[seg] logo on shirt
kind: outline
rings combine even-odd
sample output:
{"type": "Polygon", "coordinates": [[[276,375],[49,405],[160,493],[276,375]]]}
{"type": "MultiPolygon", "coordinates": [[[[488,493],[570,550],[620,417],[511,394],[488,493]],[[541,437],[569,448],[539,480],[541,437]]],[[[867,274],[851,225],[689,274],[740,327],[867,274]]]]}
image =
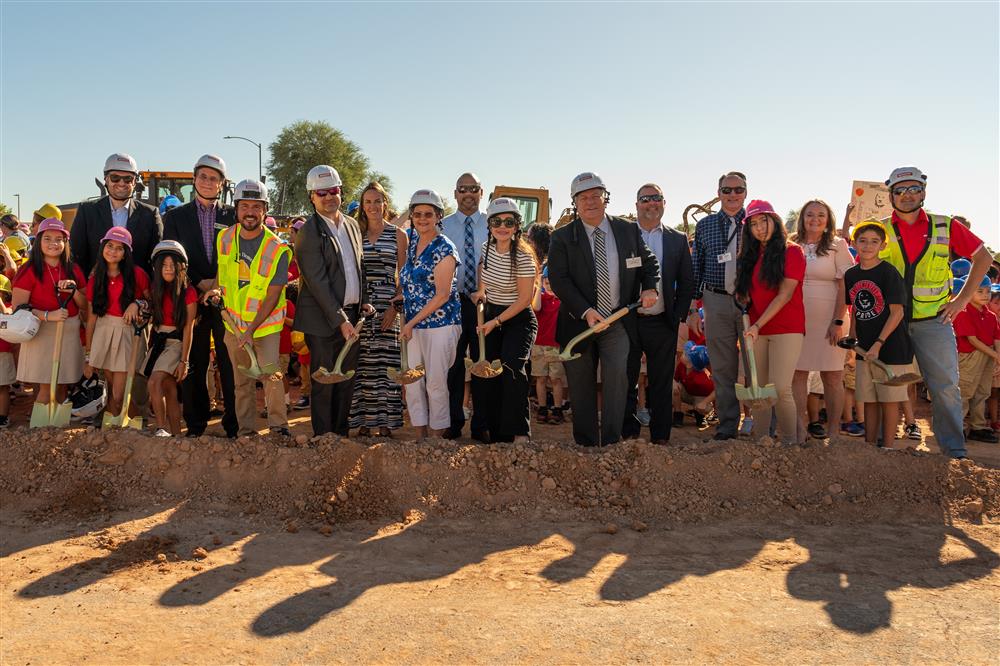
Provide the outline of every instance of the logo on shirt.
{"type": "Polygon", "coordinates": [[[870,280],[860,280],[852,286],[849,296],[854,306],[855,315],[859,321],[870,321],[878,318],[885,311],[885,301],[881,290],[876,283],[870,280]]]}

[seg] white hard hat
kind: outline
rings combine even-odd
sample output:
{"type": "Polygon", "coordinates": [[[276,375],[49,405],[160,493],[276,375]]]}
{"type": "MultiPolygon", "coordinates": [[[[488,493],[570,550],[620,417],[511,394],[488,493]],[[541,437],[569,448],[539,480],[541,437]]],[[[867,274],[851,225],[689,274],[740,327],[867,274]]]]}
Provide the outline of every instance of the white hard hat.
{"type": "Polygon", "coordinates": [[[885,184],[891,188],[897,183],[907,181],[917,181],[923,183],[927,182],[927,176],[921,172],[918,168],[911,166],[905,166],[894,169],[885,184]]]}
{"type": "Polygon", "coordinates": [[[342,181],[340,176],[336,169],[328,165],[319,165],[314,167],[308,172],[307,177],[306,190],[313,191],[342,186],[342,181]]]}
{"type": "Polygon", "coordinates": [[[598,174],[591,172],[584,172],[575,177],[571,184],[571,198],[575,198],[576,195],[583,191],[598,188],[607,190],[603,182],[598,174]]]}
{"type": "Polygon", "coordinates": [[[233,200],[234,204],[242,200],[252,200],[268,202],[268,192],[265,184],[259,181],[252,179],[246,179],[237,183],[233,200]]]}
{"type": "Polygon", "coordinates": [[[440,196],[436,191],[428,189],[422,189],[415,192],[411,197],[409,204],[410,209],[417,205],[425,204],[430,205],[438,209],[443,211],[444,205],[440,196]]]}
{"type": "Polygon", "coordinates": [[[226,166],[224,160],[219,156],[211,154],[204,154],[195,163],[193,170],[195,173],[201,167],[208,167],[213,169],[220,173],[223,178],[226,178],[226,166]]]}
{"type": "Polygon", "coordinates": [[[105,407],[107,400],[106,383],[98,379],[96,373],[90,379],[86,379],[73,391],[69,397],[71,404],[71,415],[74,420],[85,419],[96,415],[105,407]]]}
{"type": "Polygon", "coordinates": [[[138,170],[136,161],[130,155],[122,153],[114,153],[107,158],[105,163],[103,172],[106,174],[110,171],[123,171],[138,174],[138,170]]]}
{"type": "Polygon", "coordinates": [[[507,197],[499,197],[492,200],[489,204],[486,213],[487,219],[495,215],[503,213],[510,213],[520,218],[521,216],[520,210],[515,200],[507,197]]]}
{"type": "Polygon", "coordinates": [[[31,340],[39,330],[39,319],[26,307],[11,314],[0,315],[0,338],[11,344],[25,343],[31,340]]]}
{"type": "Polygon", "coordinates": [[[172,254],[178,256],[185,264],[189,261],[185,249],[178,241],[170,240],[165,240],[158,243],[152,250],[150,261],[154,261],[159,254],[172,254]]]}

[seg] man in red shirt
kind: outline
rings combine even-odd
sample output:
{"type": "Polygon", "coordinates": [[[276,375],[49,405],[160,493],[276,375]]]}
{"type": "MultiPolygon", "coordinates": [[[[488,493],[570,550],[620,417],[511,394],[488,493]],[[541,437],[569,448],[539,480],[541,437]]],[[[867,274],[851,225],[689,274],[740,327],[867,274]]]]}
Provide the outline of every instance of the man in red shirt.
{"type": "Polygon", "coordinates": [[[889,234],[887,248],[880,256],[894,266],[903,277],[909,296],[905,318],[918,363],[932,400],[933,414],[932,428],[943,453],[958,459],[966,458],[962,402],[959,387],[958,357],[952,321],[968,304],[993,258],[979,238],[953,217],[927,214],[923,209],[927,177],[917,167],[901,167],[894,170],[885,184],[890,188],[890,201],[894,210],[891,218],[883,221],[889,234]],[[951,275],[947,265],[951,254],[972,259],[973,264],[965,286],[955,297],[949,297],[951,275]]]}

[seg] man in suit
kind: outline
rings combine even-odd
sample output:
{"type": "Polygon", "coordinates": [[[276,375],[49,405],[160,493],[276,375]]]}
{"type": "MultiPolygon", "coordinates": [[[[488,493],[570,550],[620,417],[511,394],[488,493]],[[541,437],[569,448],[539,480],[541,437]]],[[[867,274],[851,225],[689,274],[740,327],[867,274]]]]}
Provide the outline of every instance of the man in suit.
{"type": "Polygon", "coordinates": [[[564,363],[572,404],[574,440],[585,446],[610,445],[620,440],[624,421],[628,383],[626,371],[630,345],[637,341],[635,312],[630,312],[623,318],[602,327],[601,322],[618,309],[639,300],[644,308],[654,307],[658,298],[659,271],[655,257],[642,240],[638,226],[624,219],[605,215],[609,194],[598,174],[587,172],[575,177],[571,185],[571,196],[575,212],[573,221],[552,233],[548,263],[549,279],[554,292],[561,302],[557,320],[556,339],[563,348],[571,338],[590,327],[598,331],[581,351],[580,358],[564,363]],[[597,362],[601,364],[603,405],[599,425],[597,402],[597,362]]]}
{"type": "MultiPolygon", "coordinates": [[[[329,165],[319,165],[308,171],[306,187],[315,212],[300,229],[295,239],[295,258],[300,271],[298,296],[293,329],[303,333],[310,352],[310,374],[322,367],[331,370],[346,341],[357,335],[356,326],[361,314],[375,314],[366,294],[361,233],[356,221],[340,212],[342,182],[338,172],[329,165]]],[[[319,435],[331,432],[346,436],[354,381],[353,377],[345,381],[331,384],[313,380],[311,390],[311,415],[314,434],[319,435]]],[[[353,345],[345,359],[343,370],[356,368],[358,356],[358,345],[353,345]]]]}
{"type": "Polygon", "coordinates": [[[151,206],[133,199],[138,173],[136,162],[130,155],[116,152],[107,158],[104,169],[105,188],[108,194],[100,199],[80,203],[70,231],[70,245],[73,259],[88,277],[100,254],[101,239],[112,226],[124,227],[131,233],[133,241],[133,256],[136,265],[148,273],[151,271],[151,255],[153,247],[162,239],[163,227],[158,211],[151,206]]]}
{"type": "Polygon", "coordinates": [[[216,238],[218,233],[237,223],[232,208],[223,205],[220,199],[226,179],[226,165],[219,156],[207,154],[199,158],[194,167],[194,200],[169,211],[164,219],[164,239],[180,241],[188,256],[188,279],[199,293],[198,319],[193,331],[189,373],[183,383],[183,413],[189,436],[198,437],[205,431],[210,414],[210,398],[207,386],[207,376],[211,363],[211,350],[213,341],[223,394],[224,410],[222,424],[227,437],[236,437],[239,428],[237,419],[233,369],[225,342],[225,327],[218,309],[204,302],[204,295],[212,289],[217,276],[216,238]]]}
{"type": "Polygon", "coordinates": [[[651,418],[649,422],[650,440],[655,444],[666,444],[670,437],[672,421],[672,385],[676,355],[678,327],[686,318],[695,287],[690,253],[686,235],[663,224],[664,198],[662,189],[657,184],[647,183],[638,190],[636,206],[640,235],[657,260],[660,270],[659,296],[652,308],[638,308],[636,324],[637,341],[631,347],[628,362],[628,396],[623,438],[638,438],[641,428],[636,413],[638,390],[638,380],[642,355],[646,354],[647,370],[647,392],[651,418]]]}

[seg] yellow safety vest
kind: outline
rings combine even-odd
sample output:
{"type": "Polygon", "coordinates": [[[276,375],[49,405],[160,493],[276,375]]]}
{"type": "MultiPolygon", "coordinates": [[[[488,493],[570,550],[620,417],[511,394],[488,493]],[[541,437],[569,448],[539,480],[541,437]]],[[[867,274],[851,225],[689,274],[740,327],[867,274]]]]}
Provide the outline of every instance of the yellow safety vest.
{"type": "Polygon", "coordinates": [[[906,319],[914,321],[935,318],[940,307],[949,301],[951,293],[950,246],[950,216],[928,214],[927,244],[915,262],[907,257],[901,241],[899,231],[891,217],[882,221],[887,233],[887,248],[880,253],[880,258],[894,266],[903,278],[912,298],[906,319]]]}
{"type": "MultiPolygon", "coordinates": [[[[251,279],[245,287],[239,288],[239,224],[230,227],[218,235],[217,242],[218,270],[218,282],[223,295],[226,309],[238,324],[249,325],[257,315],[276,272],[283,253],[291,253],[290,248],[267,228],[263,229],[264,237],[250,267],[251,279]]],[[[282,289],[277,305],[270,315],[254,333],[254,339],[280,332],[283,326],[286,313],[285,289],[282,289]]]]}

